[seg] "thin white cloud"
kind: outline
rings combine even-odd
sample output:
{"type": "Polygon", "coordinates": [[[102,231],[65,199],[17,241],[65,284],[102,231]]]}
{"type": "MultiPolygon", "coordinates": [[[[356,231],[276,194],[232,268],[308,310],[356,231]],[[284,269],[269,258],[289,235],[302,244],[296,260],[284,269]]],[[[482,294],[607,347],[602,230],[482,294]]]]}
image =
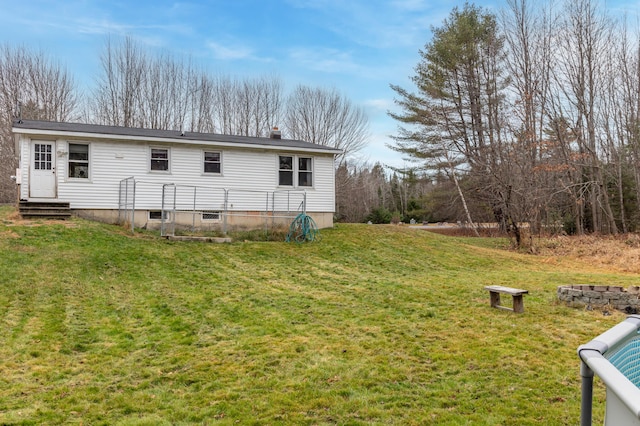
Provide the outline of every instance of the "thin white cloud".
{"type": "Polygon", "coordinates": [[[380,111],[384,111],[385,112],[392,108],[394,104],[393,100],[389,99],[380,98],[378,99],[373,99],[365,100],[363,103],[364,106],[380,111]]]}
{"type": "Polygon", "coordinates": [[[105,20],[94,21],[92,20],[79,20],[74,22],[60,22],[60,26],[72,31],[74,30],[79,33],[84,34],[110,34],[123,35],[130,34],[134,29],[134,27],[130,25],[121,24],[105,20]]]}
{"type": "Polygon", "coordinates": [[[224,42],[209,40],[205,44],[215,59],[223,61],[237,61],[246,60],[266,63],[275,61],[272,57],[264,56],[259,55],[253,48],[237,41],[224,41],[224,42]]]}
{"type": "Polygon", "coordinates": [[[349,53],[335,49],[325,48],[303,48],[294,48],[289,50],[289,59],[305,68],[317,71],[329,73],[345,73],[350,74],[359,71],[359,66],[354,62],[352,57],[349,53]]]}
{"type": "Polygon", "coordinates": [[[63,33],[95,36],[93,35],[133,36],[140,42],[146,45],[157,47],[167,45],[164,36],[168,34],[184,34],[188,32],[188,28],[178,25],[134,25],[121,23],[107,19],[95,19],[81,17],[73,19],[62,19],[42,21],[35,19],[26,19],[22,20],[21,24],[27,27],[33,28],[39,31],[45,28],[49,28],[63,33]]]}
{"type": "Polygon", "coordinates": [[[425,42],[431,26],[439,24],[450,10],[450,6],[445,2],[437,2],[421,0],[395,0],[390,2],[384,1],[358,0],[324,0],[320,1],[302,0],[287,0],[288,4],[300,9],[312,9],[318,17],[317,21],[318,25],[324,25],[327,29],[343,38],[363,46],[374,48],[395,48],[407,46],[416,46],[421,47],[425,42]]]}
{"type": "Polygon", "coordinates": [[[211,51],[216,59],[225,60],[232,60],[249,59],[253,58],[253,50],[245,46],[233,45],[222,44],[214,41],[207,42],[207,46],[211,51]]]}

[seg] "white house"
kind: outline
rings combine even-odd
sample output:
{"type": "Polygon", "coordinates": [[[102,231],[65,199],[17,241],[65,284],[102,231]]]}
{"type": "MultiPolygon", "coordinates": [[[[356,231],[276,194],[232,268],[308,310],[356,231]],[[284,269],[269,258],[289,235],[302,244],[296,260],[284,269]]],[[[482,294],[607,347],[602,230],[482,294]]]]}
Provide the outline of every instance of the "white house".
{"type": "Polygon", "coordinates": [[[250,228],[260,226],[264,219],[288,221],[298,212],[303,211],[314,219],[320,228],[332,226],[335,206],[335,185],[334,158],[341,150],[297,140],[282,139],[276,128],[269,138],[236,136],[70,123],[18,120],[13,122],[19,166],[18,175],[20,205],[27,206],[42,202],[65,202],[76,215],[109,222],[132,218],[136,226],[157,227],[163,218],[187,226],[226,225],[250,228]]]}

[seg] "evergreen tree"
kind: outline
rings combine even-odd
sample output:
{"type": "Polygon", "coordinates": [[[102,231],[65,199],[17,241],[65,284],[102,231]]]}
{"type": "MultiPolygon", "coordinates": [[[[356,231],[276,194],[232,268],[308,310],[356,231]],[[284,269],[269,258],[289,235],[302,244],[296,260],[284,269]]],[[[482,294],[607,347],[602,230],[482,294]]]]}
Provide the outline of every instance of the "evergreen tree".
{"type": "Polygon", "coordinates": [[[416,74],[412,79],[417,89],[414,93],[395,85],[390,86],[398,95],[396,102],[403,112],[389,114],[406,126],[401,127],[393,148],[411,157],[428,170],[446,170],[456,187],[466,212],[467,220],[472,223],[465,196],[461,188],[458,175],[463,173],[476,178],[478,184],[478,193],[494,206],[494,211],[513,233],[518,243],[520,238],[517,222],[511,215],[511,191],[509,185],[500,177],[509,171],[505,169],[508,151],[502,141],[500,107],[504,97],[502,92],[506,82],[502,74],[503,42],[499,35],[495,16],[466,3],[462,10],[455,7],[442,27],[434,28],[432,41],[420,52],[421,60],[415,69],[416,74]]]}

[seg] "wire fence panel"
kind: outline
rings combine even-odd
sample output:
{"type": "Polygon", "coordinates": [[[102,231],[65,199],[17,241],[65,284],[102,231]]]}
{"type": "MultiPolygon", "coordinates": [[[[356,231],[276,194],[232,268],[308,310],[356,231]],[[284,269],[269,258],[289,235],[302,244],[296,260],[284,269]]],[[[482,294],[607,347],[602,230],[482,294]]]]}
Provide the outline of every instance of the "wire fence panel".
{"type": "Polygon", "coordinates": [[[306,212],[306,190],[289,190],[267,191],[244,189],[220,188],[192,185],[163,184],[147,182],[130,177],[121,181],[118,219],[121,224],[131,221],[133,232],[135,208],[154,213],[159,217],[161,236],[174,236],[177,231],[183,232],[218,231],[224,234],[231,229],[267,229],[288,226],[298,214],[306,212]]]}
{"type": "Polygon", "coordinates": [[[134,177],[130,177],[120,181],[119,186],[118,218],[118,224],[124,225],[125,224],[130,223],[132,232],[134,231],[135,221],[135,190],[136,182],[134,177]]]}

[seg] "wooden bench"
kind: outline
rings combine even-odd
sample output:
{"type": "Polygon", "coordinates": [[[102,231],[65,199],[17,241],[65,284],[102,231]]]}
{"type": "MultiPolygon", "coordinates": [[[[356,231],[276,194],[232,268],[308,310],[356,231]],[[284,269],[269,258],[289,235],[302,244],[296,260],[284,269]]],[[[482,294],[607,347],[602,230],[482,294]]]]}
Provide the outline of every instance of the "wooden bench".
{"type": "Polygon", "coordinates": [[[523,294],[528,294],[527,290],[494,285],[492,286],[485,286],[485,290],[490,291],[490,307],[512,311],[516,313],[520,313],[524,312],[523,294]],[[500,294],[508,294],[512,296],[513,300],[513,308],[506,307],[500,305],[500,294]]]}

